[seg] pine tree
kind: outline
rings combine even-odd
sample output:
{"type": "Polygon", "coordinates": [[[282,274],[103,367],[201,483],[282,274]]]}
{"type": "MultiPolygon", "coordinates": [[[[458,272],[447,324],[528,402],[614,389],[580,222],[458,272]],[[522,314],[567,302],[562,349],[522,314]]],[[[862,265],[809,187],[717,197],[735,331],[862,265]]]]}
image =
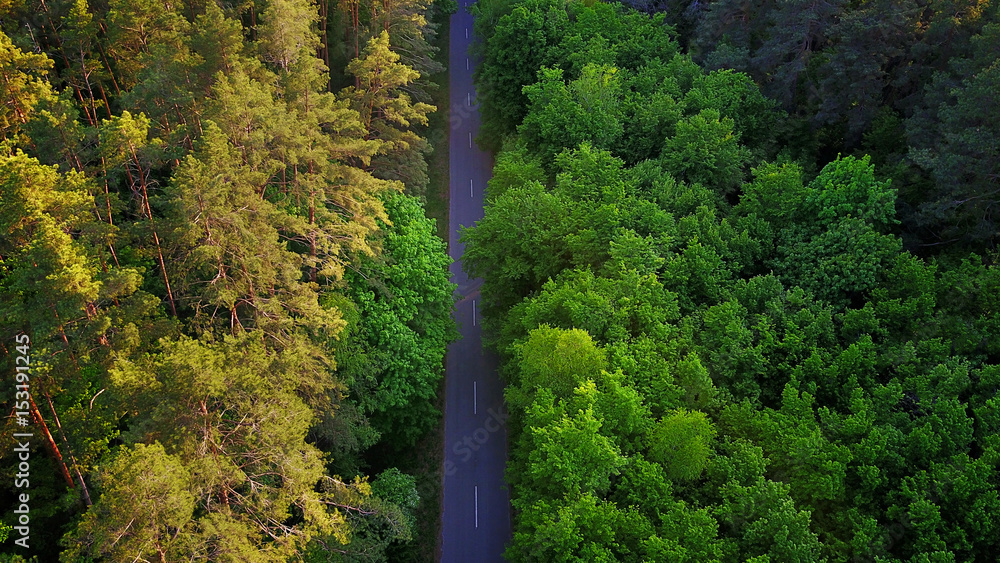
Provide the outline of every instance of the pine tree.
{"type": "Polygon", "coordinates": [[[402,181],[412,193],[421,194],[426,189],[427,180],[425,156],[430,150],[430,144],[411,129],[416,125],[428,125],[427,115],[437,109],[433,106],[422,102],[413,103],[410,96],[402,90],[420,76],[418,72],[399,62],[400,56],[390,49],[388,32],[383,31],[369,42],[361,56],[350,63],[346,70],[357,78],[357,87],[347,87],[340,95],[352,101],[352,107],[358,111],[370,138],[383,142],[380,156],[374,159],[372,167],[380,177],[402,181]]]}
{"type": "Polygon", "coordinates": [[[301,281],[303,259],[280,239],[278,228],[289,222],[288,216],[261,195],[276,169],[262,170],[243,160],[244,151],[232,145],[218,127],[209,122],[194,154],[187,156],[175,172],[171,186],[164,197],[165,215],[173,226],[166,238],[171,248],[170,275],[177,280],[178,301],[194,312],[194,325],[202,332],[218,328],[235,335],[256,328],[277,342],[286,342],[299,325],[334,334],[342,324],[335,313],[319,307],[314,286],[301,281]]]}
{"type": "Polygon", "coordinates": [[[268,348],[261,332],[244,332],[238,337],[228,336],[214,343],[186,338],[161,341],[162,354],[123,363],[114,374],[117,391],[125,397],[134,422],[125,438],[131,442],[142,442],[123,452],[103,473],[103,495],[85,516],[80,527],[65,540],[70,549],[62,557],[69,562],[83,556],[152,555],[164,561],[201,555],[209,559],[266,562],[284,561],[300,552],[314,535],[330,535],[345,544],[349,539],[342,510],[357,507],[335,491],[319,492],[325,481],[322,453],[304,440],[314,414],[308,403],[313,392],[334,390],[336,384],[308,351],[292,345],[280,352],[268,348]],[[159,502],[133,502],[152,494],[161,495],[164,488],[173,493],[159,502]],[[117,517],[123,508],[130,521],[117,517]]]}
{"type": "Polygon", "coordinates": [[[263,60],[286,72],[293,66],[300,56],[313,57],[320,43],[312,29],[318,17],[315,6],[307,0],[270,0],[261,15],[263,22],[260,26],[258,38],[263,60]]]}
{"type": "Polygon", "coordinates": [[[36,423],[45,428],[46,444],[71,487],[80,485],[85,500],[89,501],[82,475],[108,448],[117,417],[114,406],[94,401],[107,383],[106,373],[120,355],[128,355],[143,344],[140,329],[153,336],[163,329],[153,327],[150,317],[155,314],[158,300],[138,289],[143,280],[137,268],[119,267],[106,258],[109,230],[91,214],[94,206],[87,179],[80,173],[59,174],[55,167],[42,166],[19,151],[0,159],[0,293],[12,297],[1,302],[0,309],[9,338],[21,330],[31,335],[35,372],[32,391],[38,402],[32,408],[36,423]]]}
{"type": "Polygon", "coordinates": [[[0,31],[0,102],[0,139],[18,139],[21,128],[27,123],[38,100],[50,92],[51,88],[45,78],[54,63],[45,56],[26,53],[17,48],[6,34],[0,31]]]}

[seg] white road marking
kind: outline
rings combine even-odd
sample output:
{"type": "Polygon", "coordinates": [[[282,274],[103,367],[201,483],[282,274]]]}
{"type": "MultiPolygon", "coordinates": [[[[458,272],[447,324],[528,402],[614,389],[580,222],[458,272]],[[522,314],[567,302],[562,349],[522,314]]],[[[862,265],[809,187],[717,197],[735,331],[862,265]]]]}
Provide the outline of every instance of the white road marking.
{"type": "Polygon", "coordinates": [[[469,36],[468,29],[467,27],[465,30],[465,36],[467,40],[469,36]]]}
{"type": "Polygon", "coordinates": [[[474,327],[476,324],[476,302],[477,301],[473,300],[473,307],[472,311],[473,323],[474,327]]]}
{"type": "Polygon", "coordinates": [[[470,197],[474,197],[473,190],[473,181],[474,180],[470,179],[470,197]]]}
{"type": "Polygon", "coordinates": [[[471,93],[467,93],[467,105],[471,107],[471,93]]]}
{"type": "Polygon", "coordinates": [[[474,381],[474,414],[478,414],[477,411],[477,383],[478,382],[474,381]]]}
{"type": "Polygon", "coordinates": [[[469,63],[469,59],[467,58],[466,63],[466,67],[468,71],[470,67],[469,63]]]}
{"type": "Polygon", "coordinates": [[[469,147],[472,148],[472,136],[470,131],[469,134],[469,147]]]}
{"type": "Polygon", "coordinates": [[[478,528],[478,486],[475,486],[474,495],[475,493],[475,527],[478,528]]]}

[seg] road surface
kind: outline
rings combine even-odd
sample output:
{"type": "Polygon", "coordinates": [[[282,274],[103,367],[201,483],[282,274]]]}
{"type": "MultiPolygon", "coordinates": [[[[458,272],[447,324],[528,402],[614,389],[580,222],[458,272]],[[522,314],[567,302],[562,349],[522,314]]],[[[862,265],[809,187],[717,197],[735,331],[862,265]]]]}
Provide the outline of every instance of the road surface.
{"type": "Polygon", "coordinates": [[[478,305],[481,279],[470,280],[460,267],[463,246],[458,240],[460,226],[471,226],[483,216],[483,192],[492,170],[492,158],[474,143],[480,124],[472,78],[475,62],[468,54],[472,38],[472,17],[467,10],[468,0],[460,0],[459,11],[451,16],[449,65],[450,83],[450,198],[449,229],[452,280],[457,286],[458,301],[455,316],[459,325],[460,339],[449,347],[446,362],[445,393],[445,450],[441,550],[441,563],[483,563],[502,562],[502,552],[511,535],[509,497],[503,478],[506,459],[506,412],[495,356],[483,350],[478,305]]]}

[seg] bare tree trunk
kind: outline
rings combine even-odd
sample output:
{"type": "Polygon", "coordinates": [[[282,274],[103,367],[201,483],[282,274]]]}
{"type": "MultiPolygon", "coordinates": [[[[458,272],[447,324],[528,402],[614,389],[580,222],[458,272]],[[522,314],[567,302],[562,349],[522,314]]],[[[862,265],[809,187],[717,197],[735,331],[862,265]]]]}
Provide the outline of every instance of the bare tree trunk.
{"type": "Polygon", "coordinates": [[[56,425],[71,461],[73,468],[78,480],[84,500],[87,506],[92,506],[92,502],[86,485],[78,466],[60,422],[58,415],[55,409],[50,396],[47,392],[43,394],[47,400],[54,418],[56,425]]]}
{"type": "MultiPolygon", "coordinates": [[[[53,34],[53,38],[58,48],[66,66],[67,70],[72,68],[67,57],[57,30],[53,22],[47,6],[45,0],[41,0],[40,2],[48,22],[53,34]]],[[[91,115],[86,103],[83,98],[82,92],[75,83],[71,82],[70,83],[79,101],[87,116],[88,122],[91,126],[96,126],[96,115],[91,115]]]]}
{"type": "MultiPolygon", "coordinates": [[[[319,0],[318,6],[319,8],[319,30],[321,37],[321,43],[319,56],[323,61],[329,72],[330,64],[328,33],[327,31],[328,27],[329,0],[319,0]]],[[[328,72],[328,90],[332,89],[332,81],[328,72]]]]}
{"type": "Polygon", "coordinates": [[[39,410],[32,397],[29,395],[31,411],[36,423],[42,431],[45,442],[51,456],[56,464],[57,468],[70,488],[75,488],[73,480],[58,448],[39,410]]]}
{"type": "MultiPolygon", "coordinates": [[[[177,316],[176,306],[164,260],[160,240],[157,233],[149,202],[147,187],[144,174],[134,146],[129,142],[129,150],[137,168],[139,177],[138,184],[141,189],[143,210],[147,216],[153,236],[157,252],[158,259],[166,288],[168,300],[173,316],[177,316]]],[[[132,185],[136,185],[136,182],[131,173],[126,165],[126,172],[132,185]]]]}
{"type": "MultiPolygon", "coordinates": [[[[97,45],[106,69],[111,79],[117,95],[121,97],[121,90],[112,68],[111,69],[106,53],[98,40],[97,45]]],[[[107,29],[105,24],[101,21],[100,25],[102,32],[107,33],[107,29]]]]}

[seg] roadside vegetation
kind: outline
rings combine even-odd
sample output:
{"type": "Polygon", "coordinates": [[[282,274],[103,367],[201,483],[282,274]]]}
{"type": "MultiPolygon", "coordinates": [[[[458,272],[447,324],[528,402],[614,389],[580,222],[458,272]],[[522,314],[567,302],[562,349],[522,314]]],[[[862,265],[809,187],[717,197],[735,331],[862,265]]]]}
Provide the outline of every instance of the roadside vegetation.
{"type": "Polygon", "coordinates": [[[463,233],[469,274],[483,277],[484,321],[502,358],[511,427],[508,471],[515,519],[510,561],[832,562],[864,561],[903,562],[994,561],[998,547],[1000,441],[997,391],[1000,386],[1000,273],[996,261],[1000,121],[996,115],[998,10],[992,5],[867,6],[805,3],[646,3],[638,11],[615,4],[574,0],[481,0],[476,5],[480,57],[476,86],[485,118],[480,141],[498,150],[485,219],[463,233]]]}

